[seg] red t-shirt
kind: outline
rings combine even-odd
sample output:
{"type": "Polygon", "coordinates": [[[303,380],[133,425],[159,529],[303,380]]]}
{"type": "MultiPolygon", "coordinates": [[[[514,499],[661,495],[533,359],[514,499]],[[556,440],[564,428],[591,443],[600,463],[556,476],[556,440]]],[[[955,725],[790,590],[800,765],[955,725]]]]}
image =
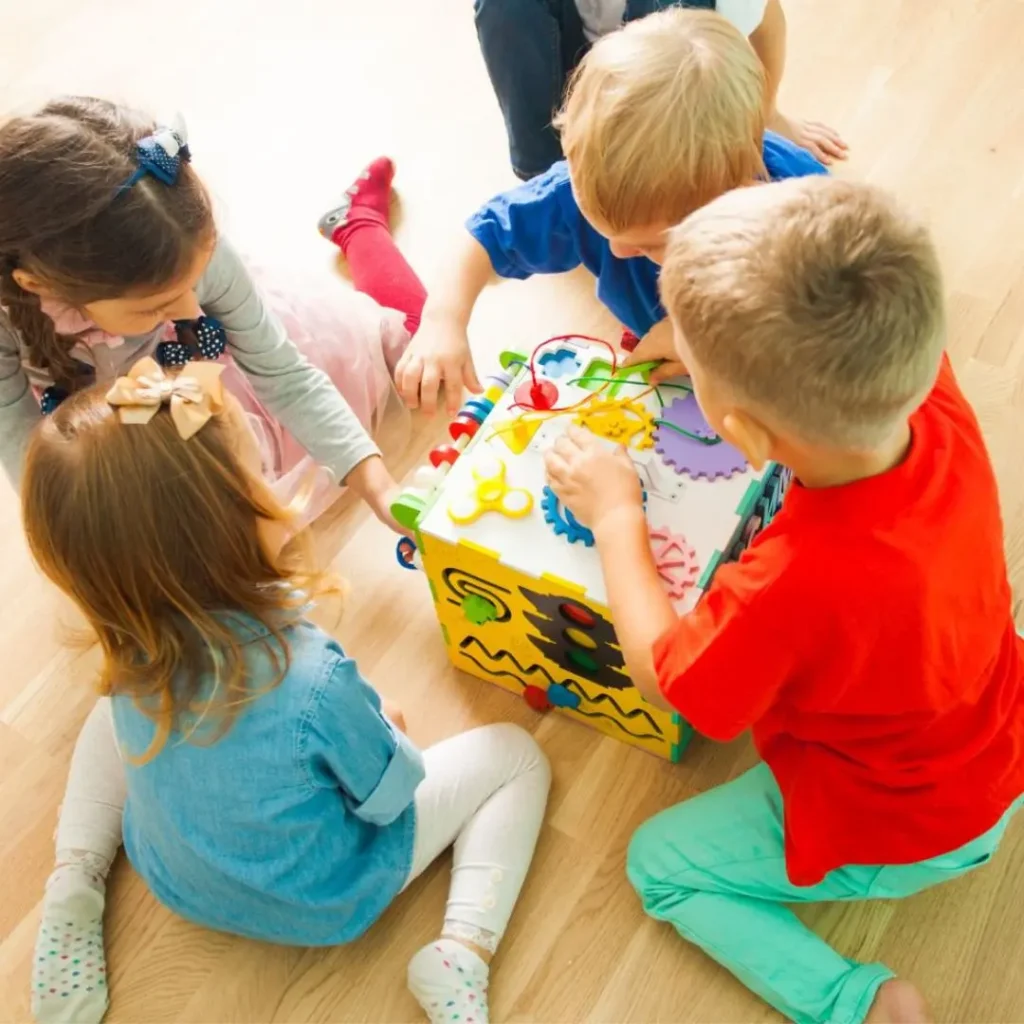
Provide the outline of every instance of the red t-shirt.
{"type": "Polygon", "coordinates": [[[951,851],[989,830],[1024,790],[1024,643],[1014,633],[996,483],[978,425],[945,357],[935,389],[911,419],[912,443],[903,463],[882,475],[826,490],[792,485],[777,516],[736,563],[721,567],[699,605],[655,644],[654,657],[661,692],[695,728],[714,739],[730,740],[751,727],[756,746],[776,778],[783,797],[787,870],[793,884],[812,885],[839,866],[912,863],[951,851]]]}

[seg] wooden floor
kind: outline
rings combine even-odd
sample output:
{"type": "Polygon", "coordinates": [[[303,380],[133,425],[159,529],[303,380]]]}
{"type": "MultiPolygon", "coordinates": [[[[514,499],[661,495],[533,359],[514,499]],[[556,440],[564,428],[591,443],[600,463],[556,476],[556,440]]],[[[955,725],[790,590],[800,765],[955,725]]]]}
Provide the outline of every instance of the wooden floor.
{"type": "MultiPolygon", "coordinates": [[[[317,217],[366,160],[384,151],[398,158],[403,211],[399,240],[429,281],[446,241],[477,201],[510,183],[502,125],[476,48],[470,0],[178,1],[170,6],[149,0],[34,0],[4,5],[0,42],[0,110],[33,103],[55,90],[93,92],[188,116],[196,161],[225,207],[222,225],[250,253],[312,273],[334,272],[331,249],[314,234],[317,217]]],[[[698,741],[675,768],[568,722],[536,718],[521,701],[453,671],[446,662],[425,582],[394,565],[392,537],[356,509],[338,523],[341,567],[354,592],[339,634],[380,690],[404,705],[412,734],[423,745],[480,722],[514,720],[534,730],[556,769],[550,812],[531,875],[496,967],[492,1006],[496,1020],[758,1022],[776,1017],[724,972],[642,915],[622,871],[630,831],[656,810],[736,775],[755,760],[747,741],[725,747],[698,741]]],[[[1002,483],[1009,559],[1018,594],[1024,581],[1024,137],[1024,4],[1018,0],[788,0],[791,61],[783,91],[784,109],[826,119],[842,129],[852,148],[848,174],[892,187],[929,218],[940,243],[947,273],[954,360],[981,416],[1002,483]]],[[[173,918],[149,896],[125,862],[114,870],[108,920],[113,1021],[410,1021],[417,1009],[403,987],[405,961],[439,925],[445,890],[443,866],[413,887],[361,943],[329,952],[281,949],[205,932],[173,918]]],[[[59,645],[63,608],[31,568],[21,540],[15,501],[0,484],[0,645],[0,1020],[27,1020],[30,956],[70,749],[91,703],[91,660],[75,661],[59,645]]],[[[1024,1021],[1024,827],[1017,823],[993,866],[962,882],[899,904],[812,909],[806,920],[849,956],[883,960],[922,986],[943,1021],[1024,1021]]],[[[472,330],[481,364],[498,350],[573,329],[615,338],[615,326],[595,305],[585,276],[504,285],[487,293],[472,330]]],[[[421,455],[441,426],[419,423],[415,448],[421,455]]]]}

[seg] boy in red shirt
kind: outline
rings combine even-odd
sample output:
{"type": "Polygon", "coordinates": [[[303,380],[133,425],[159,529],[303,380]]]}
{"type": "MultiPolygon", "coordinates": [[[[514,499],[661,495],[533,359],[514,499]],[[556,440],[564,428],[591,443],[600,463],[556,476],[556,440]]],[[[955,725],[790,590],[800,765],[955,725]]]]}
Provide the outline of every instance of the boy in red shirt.
{"type": "Polygon", "coordinates": [[[785,903],[904,897],[989,861],[1024,793],[1024,643],[1014,633],[996,483],[975,416],[957,385],[944,350],[943,284],[929,235],[875,189],[825,178],[807,178],[731,192],[692,215],[672,233],[660,282],[679,352],[709,423],[757,468],[774,459],[795,475],[780,513],[736,563],[722,567],[694,612],[678,619],[663,591],[650,553],[639,481],[625,450],[610,451],[586,432],[573,430],[548,455],[549,480],[562,502],[594,531],[621,648],[635,685],[652,704],[677,710],[702,733],[724,742],[750,729],[764,762],[734,781],[664,812],[640,828],[630,846],[627,871],[649,914],[672,925],[794,1022],[922,1021],[928,1012],[918,991],[882,965],[845,960],[800,922],[785,903]]]}

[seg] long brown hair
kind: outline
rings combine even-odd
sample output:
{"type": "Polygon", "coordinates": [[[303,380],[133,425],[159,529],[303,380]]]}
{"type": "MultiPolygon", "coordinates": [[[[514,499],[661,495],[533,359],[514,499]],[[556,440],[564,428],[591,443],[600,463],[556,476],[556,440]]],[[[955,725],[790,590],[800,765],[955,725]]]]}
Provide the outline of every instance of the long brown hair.
{"type": "Polygon", "coordinates": [[[91,387],[75,394],[39,423],[28,445],[22,487],[22,512],[29,545],[38,566],[83,612],[103,651],[101,683],[105,692],[131,696],[156,725],[155,739],[140,760],[155,756],[175,729],[188,735],[197,717],[216,740],[228,729],[239,707],[280,683],[290,663],[284,630],[298,619],[308,598],[331,587],[292,550],[288,558],[272,555],[261,541],[259,520],[285,525],[290,515],[242,462],[244,416],[233,400],[186,442],[179,436],[166,406],[146,425],[123,425],[105,398],[105,387],[91,387]],[[262,647],[276,670],[273,678],[253,681],[246,668],[254,644],[262,647]]]}
{"type": "Polygon", "coordinates": [[[121,297],[134,290],[157,289],[176,279],[193,259],[198,247],[212,238],[214,228],[209,197],[194,170],[184,163],[175,184],[168,186],[148,176],[120,195],[118,189],[136,169],[135,144],[154,130],[154,122],[132,110],[94,98],[69,97],[52,101],[32,116],[13,117],[0,127],[0,301],[25,344],[31,365],[48,372],[57,385],[70,392],[81,386],[70,351],[75,339],[57,334],[51,319],[41,311],[39,297],[20,288],[12,272],[20,268],[37,276],[65,303],[77,307],[99,300],[121,297]]]}

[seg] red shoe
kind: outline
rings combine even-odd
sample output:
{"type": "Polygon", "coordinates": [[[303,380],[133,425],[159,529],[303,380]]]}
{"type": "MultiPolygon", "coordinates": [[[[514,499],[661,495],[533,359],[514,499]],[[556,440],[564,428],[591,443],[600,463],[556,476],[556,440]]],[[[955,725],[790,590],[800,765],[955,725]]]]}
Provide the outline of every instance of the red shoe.
{"type": "Polygon", "coordinates": [[[318,229],[321,235],[339,245],[338,233],[355,221],[361,219],[372,219],[389,228],[389,203],[395,166],[390,158],[380,157],[368,165],[344,193],[341,203],[319,218],[318,229]]]}

